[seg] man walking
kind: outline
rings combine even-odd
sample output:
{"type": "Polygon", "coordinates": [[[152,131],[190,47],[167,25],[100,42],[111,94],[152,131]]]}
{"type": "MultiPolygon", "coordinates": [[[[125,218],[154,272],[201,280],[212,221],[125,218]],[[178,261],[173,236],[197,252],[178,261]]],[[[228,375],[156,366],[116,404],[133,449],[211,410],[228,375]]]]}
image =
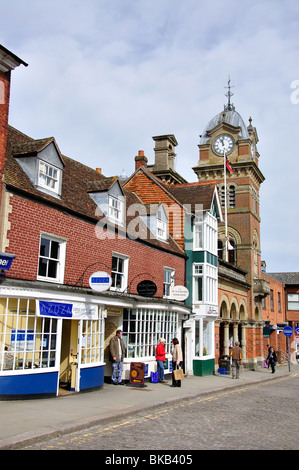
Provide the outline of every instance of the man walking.
{"type": "Polygon", "coordinates": [[[122,331],[117,329],[115,337],[111,338],[109,345],[110,352],[112,359],[112,374],[111,381],[112,379],[112,384],[117,385],[124,385],[124,382],[122,380],[123,365],[123,361],[125,356],[125,347],[124,343],[122,339],[122,331]]]}
{"type": "Polygon", "coordinates": [[[242,357],[242,350],[239,346],[239,341],[236,341],[235,344],[236,345],[232,348],[230,353],[232,357],[232,376],[233,380],[234,378],[239,379],[240,363],[241,365],[242,357]]]}

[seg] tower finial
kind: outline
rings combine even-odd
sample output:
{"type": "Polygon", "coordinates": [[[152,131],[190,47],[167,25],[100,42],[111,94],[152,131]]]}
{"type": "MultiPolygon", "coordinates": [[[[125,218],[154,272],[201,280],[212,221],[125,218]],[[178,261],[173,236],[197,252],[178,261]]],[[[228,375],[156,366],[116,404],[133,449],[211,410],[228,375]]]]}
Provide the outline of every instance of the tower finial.
{"type": "Polygon", "coordinates": [[[231,86],[231,80],[229,75],[228,78],[228,86],[224,88],[227,88],[228,90],[228,91],[225,95],[227,98],[228,96],[228,102],[226,106],[223,108],[226,110],[233,110],[235,109],[233,104],[231,102],[231,98],[233,95],[232,91],[231,93],[231,88],[235,86],[231,86]]]}

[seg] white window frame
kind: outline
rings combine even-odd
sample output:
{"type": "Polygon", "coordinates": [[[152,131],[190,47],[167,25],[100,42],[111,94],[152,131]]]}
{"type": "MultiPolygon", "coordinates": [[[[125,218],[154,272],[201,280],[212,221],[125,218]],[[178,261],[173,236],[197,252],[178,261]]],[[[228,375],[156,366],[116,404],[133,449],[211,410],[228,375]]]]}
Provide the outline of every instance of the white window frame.
{"type": "Polygon", "coordinates": [[[203,304],[218,305],[218,272],[217,267],[207,263],[193,263],[193,303],[196,304],[201,303],[203,304]],[[201,278],[202,297],[200,300],[197,295],[198,291],[197,284],[201,278]]]}
{"type": "Polygon", "coordinates": [[[171,296],[171,288],[174,287],[175,283],[175,269],[167,267],[164,267],[163,274],[163,297],[166,298],[170,298],[171,296]]]}
{"type": "Polygon", "coordinates": [[[108,216],[109,220],[120,225],[123,225],[124,221],[124,201],[119,198],[114,196],[115,195],[108,194],[108,216]]]}
{"type": "Polygon", "coordinates": [[[131,359],[143,357],[150,358],[155,357],[156,346],[162,336],[165,340],[165,349],[167,354],[170,354],[172,349],[172,341],[174,337],[179,337],[179,317],[178,312],[174,312],[167,310],[157,310],[149,308],[138,308],[134,309],[128,309],[127,313],[124,317],[124,321],[125,325],[123,333],[123,339],[126,346],[126,358],[131,359]]]}
{"type": "MultiPolygon", "coordinates": [[[[123,292],[128,286],[128,277],[129,257],[126,255],[121,254],[114,252],[113,251],[112,256],[113,257],[119,259],[123,261],[123,270],[121,271],[118,270],[119,265],[119,261],[117,264],[117,270],[112,271],[113,265],[111,265],[111,272],[112,284],[110,288],[110,290],[123,292]],[[119,287],[116,286],[113,279],[114,278],[113,273],[115,273],[121,275],[121,286],[119,287]]],[[[111,262],[112,264],[112,259],[111,262]]]]}
{"type": "Polygon", "coordinates": [[[291,311],[295,311],[299,310],[299,293],[288,293],[287,296],[287,310],[291,311]]]}
{"type": "Polygon", "coordinates": [[[64,280],[65,265],[66,249],[66,239],[59,238],[59,237],[44,233],[40,233],[40,240],[38,260],[37,273],[37,280],[47,281],[48,282],[59,283],[63,284],[64,280]],[[50,256],[41,255],[41,245],[42,239],[50,240],[50,243],[55,242],[59,244],[59,253],[58,258],[53,258],[49,255],[50,256]],[[57,262],[57,274],[55,278],[54,277],[44,276],[39,273],[39,266],[41,258],[48,260],[47,267],[50,261],[57,262]]]}
{"type": "Polygon", "coordinates": [[[43,160],[39,160],[38,173],[38,186],[47,190],[56,193],[54,194],[59,194],[61,171],[59,168],[43,160]],[[43,170],[42,166],[46,167],[43,170]],[[53,174],[56,173],[56,176],[53,174]]]}
{"type": "Polygon", "coordinates": [[[35,300],[30,298],[23,298],[1,297],[1,304],[5,305],[3,315],[3,328],[0,335],[0,367],[1,375],[8,374],[18,374],[37,373],[44,372],[48,369],[52,371],[59,370],[61,322],[57,319],[36,316],[35,307],[35,300]]]}
{"type": "Polygon", "coordinates": [[[198,217],[198,221],[195,221],[194,226],[193,249],[195,251],[207,251],[216,256],[218,247],[217,245],[218,241],[218,227],[217,218],[207,211],[202,217],[198,217]]]}
{"type": "Polygon", "coordinates": [[[164,219],[162,214],[162,210],[160,208],[157,214],[157,231],[156,229],[157,237],[158,239],[166,241],[167,239],[167,223],[164,219]]]}

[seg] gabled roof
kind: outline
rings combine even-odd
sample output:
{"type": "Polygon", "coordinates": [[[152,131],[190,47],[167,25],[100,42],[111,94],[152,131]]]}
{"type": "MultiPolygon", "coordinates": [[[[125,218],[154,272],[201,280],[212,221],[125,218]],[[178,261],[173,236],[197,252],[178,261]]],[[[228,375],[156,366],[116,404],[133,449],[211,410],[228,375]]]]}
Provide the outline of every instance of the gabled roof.
{"type": "Polygon", "coordinates": [[[59,157],[63,164],[63,159],[59,148],[53,136],[48,138],[33,140],[29,140],[26,142],[11,142],[11,152],[14,157],[20,157],[18,158],[32,156],[36,155],[43,150],[52,143],[53,143],[55,147],[59,157]]]}
{"type": "MultiPolygon", "coordinates": [[[[59,209],[88,219],[96,223],[101,217],[98,213],[96,204],[88,193],[95,191],[107,190],[117,182],[124,193],[126,197],[126,202],[127,206],[133,204],[141,204],[140,199],[133,193],[122,186],[115,177],[107,178],[103,175],[95,170],[77,161],[63,155],[61,157],[64,164],[62,182],[61,199],[57,198],[40,190],[35,186],[17,161],[14,157],[16,151],[23,152],[37,152],[41,150],[50,143],[54,142],[53,138],[41,139],[35,140],[12,127],[8,125],[8,131],[7,148],[3,179],[4,184],[9,188],[43,203],[47,203],[59,209]]],[[[168,241],[168,243],[152,238],[148,229],[140,218],[140,232],[139,241],[150,246],[164,250],[180,256],[186,256],[184,252],[171,237],[168,241]]],[[[130,222],[136,215],[126,218],[126,232],[130,237],[130,222]]],[[[120,227],[119,230],[125,230],[120,227]]]]}
{"type": "Polygon", "coordinates": [[[216,206],[217,216],[222,220],[222,213],[218,195],[216,183],[205,183],[199,182],[168,185],[163,182],[147,169],[141,166],[128,178],[124,184],[125,187],[138,173],[142,172],[154,183],[158,185],[171,199],[182,207],[189,205],[193,213],[196,205],[203,204],[203,211],[210,211],[214,202],[216,206]]]}

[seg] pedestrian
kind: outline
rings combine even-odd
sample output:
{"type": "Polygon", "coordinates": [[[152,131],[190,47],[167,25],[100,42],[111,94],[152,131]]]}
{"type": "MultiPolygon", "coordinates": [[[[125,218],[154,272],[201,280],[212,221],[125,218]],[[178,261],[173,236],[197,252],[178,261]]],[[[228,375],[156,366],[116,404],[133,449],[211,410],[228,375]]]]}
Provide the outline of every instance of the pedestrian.
{"type": "Polygon", "coordinates": [[[158,376],[159,382],[166,383],[168,382],[164,378],[164,370],[165,354],[166,354],[165,349],[165,344],[166,340],[163,338],[159,338],[159,343],[156,348],[156,356],[157,364],[158,376]]]}
{"type": "Polygon", "coordinates": [[[110,352],[112,359],[112,375],[111,380],[113,385],[123,385],[126,383],[122,379],[123,366],[123,362],[125,355],[125,347],[124,343],[122,339],[122,332],[120,329],[116,331],[116,335],[110,340],[109,346],[110,352]]]}
{"type": "Polygon", "coordinates": [[[267,363],[271,366],[272,372],[270,373],[275,373],[275,366],[277,363],[277,356],[275,351],[273,347],[270,347],[267,359],[267,363]]]}
{"type": "MultiPolygon", "coordinates": [[[[183,366],[183,362],[182,351],[177,338],[173,338],[172,342],[173,346],[172,355],[172,364],[173,370],[183,366]]],[[[172,372],[172,387],[181,387],[181,380],[175,380],[174,375],[172,372]]]]}
{"type": "Polygon", "coordinates": [[[240,345],[239,341],[235,341],[235,346],[231,349],[230,353],[232,360],[232,378],[235,379],[239,379],[239,376],[240,366],[242,362],[242,350],[239,345],[240,345]]]}

